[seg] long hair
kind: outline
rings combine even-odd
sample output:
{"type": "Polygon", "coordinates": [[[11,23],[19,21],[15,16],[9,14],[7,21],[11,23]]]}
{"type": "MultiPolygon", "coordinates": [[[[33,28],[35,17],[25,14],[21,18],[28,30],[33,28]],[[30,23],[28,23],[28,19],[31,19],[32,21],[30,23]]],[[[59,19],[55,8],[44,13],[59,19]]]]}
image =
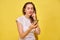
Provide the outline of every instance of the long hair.
{"type": "MultiPolygon", "coordinates": [[[[26,5],[23,6],[23,11],[22,9],[24,16],[26,14],[25,11],[25,9],[28,4],[32,4],[33,8],[33,9],[36,15],[36,10],[35,6],[32,2],[28,2],[24,4],[26,5]]],[[[31,15],[30,17],[31,23],[34,21],[33,17],[31,15]]],[[[37,17],[36,18],[37,20],[37,17]]]]}

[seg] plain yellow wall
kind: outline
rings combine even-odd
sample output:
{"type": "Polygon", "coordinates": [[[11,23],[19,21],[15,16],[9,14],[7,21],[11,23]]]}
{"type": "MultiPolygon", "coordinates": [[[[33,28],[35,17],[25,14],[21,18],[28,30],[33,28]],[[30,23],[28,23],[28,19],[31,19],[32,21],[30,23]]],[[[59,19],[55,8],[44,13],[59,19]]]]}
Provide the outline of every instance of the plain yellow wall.
{"type": "Polygon", "coordinates": [[[60,40],[60,0],[0,0],[0,40],[18,40],[18,32],[16,22],[16,18],[22,15],[22,8],[25,3],[29,1],[32,1],[35,5],[37,10],[37,14],[39,22],[40,30],[41,28],[41,33],[38,37],[39,40],[60,40]]]}

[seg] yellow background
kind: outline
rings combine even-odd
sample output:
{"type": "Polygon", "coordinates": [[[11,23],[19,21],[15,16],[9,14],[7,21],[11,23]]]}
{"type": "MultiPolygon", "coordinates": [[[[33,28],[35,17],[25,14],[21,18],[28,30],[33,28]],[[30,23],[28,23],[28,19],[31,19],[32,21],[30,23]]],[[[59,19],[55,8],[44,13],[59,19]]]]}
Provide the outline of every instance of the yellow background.
{"type": "Polygon", "coordinates": [[[38,37],[39,40],[60,40],[60,0],[0,0],[0,40],[18,40],[18,32],[16,22],[16,18],[22,15],[22,8],[25,3],[29,1],[32,1],[35,5],[37,10],[37,14],[39,22],[39,24],[41,31],[40,35],[38,37]]]}

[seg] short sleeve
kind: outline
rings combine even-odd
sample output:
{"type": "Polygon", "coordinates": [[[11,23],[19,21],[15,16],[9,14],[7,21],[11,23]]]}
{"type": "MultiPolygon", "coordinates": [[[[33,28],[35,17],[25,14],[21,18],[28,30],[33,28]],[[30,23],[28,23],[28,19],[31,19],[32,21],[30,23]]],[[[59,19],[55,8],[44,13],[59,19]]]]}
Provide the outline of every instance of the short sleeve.
{"type": "Polygon", "coordinates": [[[22,24],[23,20],[21,17],[19,17],[15,20],[18,22],[22,24]]]}

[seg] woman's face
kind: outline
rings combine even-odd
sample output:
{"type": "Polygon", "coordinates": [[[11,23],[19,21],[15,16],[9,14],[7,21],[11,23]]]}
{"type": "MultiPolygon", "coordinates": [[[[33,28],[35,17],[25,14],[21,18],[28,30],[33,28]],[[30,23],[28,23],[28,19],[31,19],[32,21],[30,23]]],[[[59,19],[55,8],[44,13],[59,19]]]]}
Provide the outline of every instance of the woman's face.
{"type": "Polygon", "coordinates": [[[32,4],[27,4],[25,10],[26,15],[31,16],[32,15],[34,11],[33,6],[32,4]]]}

